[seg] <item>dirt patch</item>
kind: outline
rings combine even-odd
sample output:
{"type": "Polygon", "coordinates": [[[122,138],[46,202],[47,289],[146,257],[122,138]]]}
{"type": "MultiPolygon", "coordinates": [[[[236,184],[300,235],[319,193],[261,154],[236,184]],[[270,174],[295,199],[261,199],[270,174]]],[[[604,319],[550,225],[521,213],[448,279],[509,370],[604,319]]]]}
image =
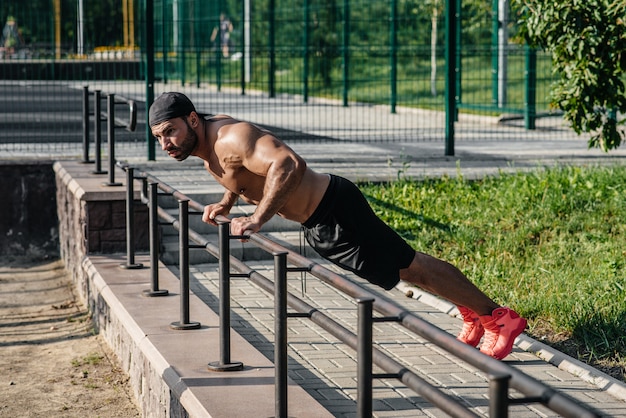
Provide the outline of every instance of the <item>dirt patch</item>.
{"type": "Polygon", "coordinates": [[[119,366],[118,360],[101,337],[94,334],[89,313],[77,297],[70,278],[61,261],[31,263],[18,260],[3,261],[0,265],[0,350],[0,416],[17,417],[61,416],[66,417],[111,416],[123,418],[141,416],[133,398],[127,375],[119,366]]]}

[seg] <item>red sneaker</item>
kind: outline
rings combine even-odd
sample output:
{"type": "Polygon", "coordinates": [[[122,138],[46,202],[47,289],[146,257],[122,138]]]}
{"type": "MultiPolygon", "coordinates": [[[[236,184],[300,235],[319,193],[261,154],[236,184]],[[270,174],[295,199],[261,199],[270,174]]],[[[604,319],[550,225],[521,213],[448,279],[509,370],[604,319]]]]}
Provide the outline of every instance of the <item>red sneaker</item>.
{"type": "Polygon", "coordinates": [[[515,338],[520,335],[527,325],[527,321],[519,316],[516,312],[506,307],[501,307],[494,310],[491,315],[479,316],[480,320],[485,330],[485,338],[480,350],[483,353],[499,360],[504,359],[507,355],[511,353],[515,338]]]}
{"type": "Polygon", "coordinates": [[[461,331],[457,338],[460,341],[471,346],[476,347],[479,343],[484,333],[484,328],[477,313],[463,306],[456,306],[462,315],[463,319],[463,326],[461,331]]]}

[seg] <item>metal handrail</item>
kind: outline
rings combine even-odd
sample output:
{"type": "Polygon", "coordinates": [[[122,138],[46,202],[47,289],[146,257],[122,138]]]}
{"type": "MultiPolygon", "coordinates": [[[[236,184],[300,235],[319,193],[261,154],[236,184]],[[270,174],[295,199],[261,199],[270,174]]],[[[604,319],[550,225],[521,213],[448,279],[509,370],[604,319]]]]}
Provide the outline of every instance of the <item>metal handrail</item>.
{"type": "Polygon", "coordinates": [[[89,107],[89,90],[88,86],[83,86],[83,106],[82,110],[83,122],[83,154],[82,163],[89,163],[95,162],[96,167],[92,174],[108,174],[101,169],[101,132],[100,128],[102,119],[107,121],[107,131],[109,158],[109,182],[104,184],[108,186],[118,186],[122,184],[115,182],[114,167],[116,163],[115,156],[115,136],[114,131],[116,127],[122,127],[131,132],[135,131],[137,124],[137,106],[134,100],[121,96],[116,96],[112,94],[107,95],[107,112],[101,111],[101,90],[94,90],[94,127],[95,161],[89,161],[89,118],[90,114],[89,107]],[[115,117],[115,104],[127,104],[129,109],[128,120],[115,117]]]}
{"type": "MultiPolygon", "coordinates": [[[[255,233],[246,238],[258,247],[272,254],[281,254],[300,271],[306,271],[328,284],[359,301],[372,301],[373,308],[387,320],[391,318],[399,324],[489,375],[491,402],[490,411],[506,411],[511,404],[540,403],[565,417],[595,417],[600,416],[597,412],[587,408],[563,394],[503,362],[492,358],[459,341],[448,333],[431,324],[382,295],[373,293],[316,262],[282,246],[263,235],[255,233]],[[508,386],[516,389],[527,397],[513,400],[508,398],[508,386]]],[[[378,349],[372,347],[372,361],[383,370],[397,378],[408,387],[437,407],[454,416],[477,416],[454,399],[378,349]]],[[[288,305],[357,351],[359,347],[358,336],[299,298],[290,293],[286,297],[288,305]]],[[[274,283],[232,255],[228,255],[230,266],[266,291],[272,293],[276,290],[274,283]]],[[[159,189],[179,200],[187,200],[189,208],[199,212],[203,212],[204,206],[150,174],[143,171],[139,176],[153,183],[157,183],[159,189]]],[[[195,248],[202,248],[219,259],[221,250],[197,232],[188,230],[188,239],[198,244],[195,248]]],[[[181,225],[177,220],[159,206],[157,215],[178,229],[181,225]]],[[[229,223],[230,219],[219,215],[215,220],[219,223],[229,223]]],[[[188,269],[188,265],[179,267],[188,269]]]]}

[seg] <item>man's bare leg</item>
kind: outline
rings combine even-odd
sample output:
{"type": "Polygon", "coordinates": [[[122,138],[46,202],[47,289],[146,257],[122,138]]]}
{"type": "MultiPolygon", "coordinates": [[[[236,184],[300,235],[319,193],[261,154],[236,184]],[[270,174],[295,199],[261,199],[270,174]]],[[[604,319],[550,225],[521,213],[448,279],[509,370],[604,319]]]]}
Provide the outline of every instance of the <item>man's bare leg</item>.
{"type": "Polygon", "coordinates": [[[442,297],[457,305],[463,317],[464,324],[461,332],[457,338],[461,341],[476,347],[484,333],[484,339],[480,350],[485,354],[500,360],[506,357],[512,350],[514,340],[525,329],[527,321],[509,308],[501,307],[481,291],[457,268],[449,263],[417,251],[415,256],[409,267],[400,271],[401,280],[411,283],[425,290],[442,297]]]}
{"type": "Polygon", "coordinates": [[[481,291],[457,268],[449,263],[426,254],[417,251],[409,267],[400,271],[400,279],[446,299],[458,306],[465,306],[480,315],[490,315],[492,311],[500,306],[481,291]]]}

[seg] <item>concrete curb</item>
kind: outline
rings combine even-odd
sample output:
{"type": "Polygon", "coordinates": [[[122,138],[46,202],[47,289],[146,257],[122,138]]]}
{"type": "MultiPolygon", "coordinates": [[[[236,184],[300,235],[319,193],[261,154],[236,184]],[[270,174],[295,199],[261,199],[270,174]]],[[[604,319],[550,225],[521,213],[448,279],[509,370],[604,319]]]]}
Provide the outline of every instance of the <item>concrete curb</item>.
{"type": "MultiPolygon", "coordinates": [[[[102,298],[109,308],[109,312],[114,313],[118,320],[122,324],[132,340],[156,374],[162,377],[162,380],[173,393],[177,395],[180,403],[191,417],[207,417],[211,416],[202,404],[185,383],[180,375],[174,370],[157,349],[118,299],[100,274],[96,267],[91,261],[89,257],[84,257],[82,265],[93,285],[95,293],[102,298]]],[[[144,414],[150,412],[144,410],[144,414]]]]}

